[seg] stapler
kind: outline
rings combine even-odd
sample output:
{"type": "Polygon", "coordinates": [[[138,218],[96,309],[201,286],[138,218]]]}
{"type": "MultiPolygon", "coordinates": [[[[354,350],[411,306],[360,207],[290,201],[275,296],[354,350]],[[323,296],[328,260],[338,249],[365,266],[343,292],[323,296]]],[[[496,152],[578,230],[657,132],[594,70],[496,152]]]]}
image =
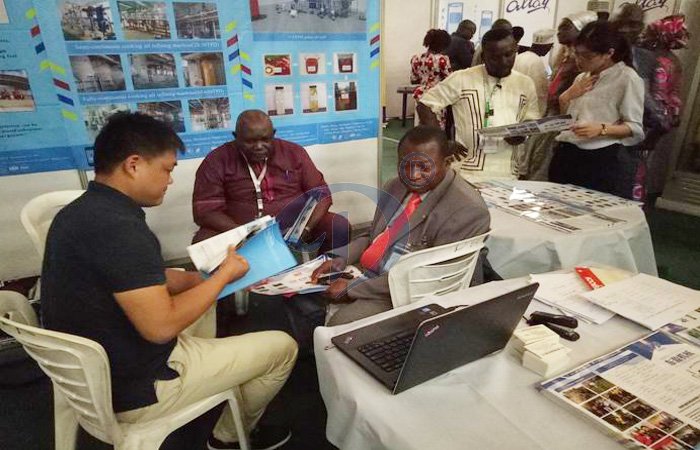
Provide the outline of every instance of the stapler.
{"type": "Polygon", "coordinates": [[[529,325],[544,325],[556,333],[562,338],[571,341],[577,341],[581,336],[573,329],[578,327],[578,320],[574,317],[563,315],[559,315],[538,311],[536,311],[531,314],[529,319],[526,320],[529,325]]]}

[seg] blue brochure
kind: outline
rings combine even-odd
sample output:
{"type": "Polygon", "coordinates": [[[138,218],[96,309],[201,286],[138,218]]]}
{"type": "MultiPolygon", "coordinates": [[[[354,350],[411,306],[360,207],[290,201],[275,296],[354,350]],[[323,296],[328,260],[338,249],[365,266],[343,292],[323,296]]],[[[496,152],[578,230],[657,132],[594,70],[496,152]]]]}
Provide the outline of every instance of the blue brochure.
{"type": "Polygon", "coordinates": [[[278,223],[274,223],[247,240],[237,252],[247,260],[249,265],[249,271],[240,279],[226,285],[217,298],[220,299],[252,285],[297,265],[297,261],[288,248],[282,236],[278,223]]]}

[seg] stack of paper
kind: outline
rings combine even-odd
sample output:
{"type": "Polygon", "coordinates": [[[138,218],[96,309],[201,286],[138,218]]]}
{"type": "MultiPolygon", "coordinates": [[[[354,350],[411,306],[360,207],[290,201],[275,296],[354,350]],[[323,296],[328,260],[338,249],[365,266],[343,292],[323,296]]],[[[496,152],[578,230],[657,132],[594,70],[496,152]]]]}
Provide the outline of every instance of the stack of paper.
{"type": "Polygon", "coordinates": [[[532,281],[541,284],[534,298],[548,305],[558,309],[567,314],[573,315],[579,318],[592,323],[601,324],[608,320],[616,314],[604,308],[593,303],[581,295],[590,292],[590,288],[585,284],[577,274],[573,272],[559,274],[545,274],[531,275],[532,281]]]}
{"type": "Polygon", "coordinates": [[[657,329],[700,307],[700,291],[693,290],[650,275],[638,274],[634,276],[605,287],[584,294],[585,298],[596,304],[653,330],[657,329]]]}
{"type": "Polygon", "coordinates": [[[187,247],[188,253],[193,263],[198,270],[205,273],[210,273],[220,265],[227,255],[229,246],[237,246],[252,234],[266,228],[272,224],[275,220],[268,215],[233,229],[187,247]]]}

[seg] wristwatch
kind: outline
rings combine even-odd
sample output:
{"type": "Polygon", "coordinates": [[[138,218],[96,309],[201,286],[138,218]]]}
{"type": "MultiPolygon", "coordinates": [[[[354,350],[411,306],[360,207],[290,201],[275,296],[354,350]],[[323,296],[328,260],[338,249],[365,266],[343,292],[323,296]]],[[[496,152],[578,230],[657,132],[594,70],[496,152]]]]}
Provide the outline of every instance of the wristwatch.
{"type": "Polygon", "coordinates": [[[608,132],[607,127],[608,126],[604,123],[602,123],[601,126],[600,136],[606,136],[608,132]]]}

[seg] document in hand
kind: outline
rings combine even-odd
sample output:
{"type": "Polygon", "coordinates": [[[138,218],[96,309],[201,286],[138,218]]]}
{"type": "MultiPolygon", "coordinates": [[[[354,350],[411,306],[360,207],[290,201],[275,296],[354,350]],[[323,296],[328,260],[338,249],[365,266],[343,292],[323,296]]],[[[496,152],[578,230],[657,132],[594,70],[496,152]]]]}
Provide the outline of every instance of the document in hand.
{"type": "Polygon", "coordinates": [[[284,238],[290,245],[295,246],[299,244],[302,234],[318,203],[317,199],[312,196],[310,196],[294,223],[289,229],[285,235],[284,238]]]}
{"type": "Polygon", "coordinates": [[[484,128],[477,130],[479,134],[485,137],[506,137],[527,136],[551,132],[563,131],[570,129],[574,122],[571,115],[558,115],[535,120],[525,121],[507,125],[484,128]]]}
{"type": "MultiPolygon", "coordinates": [[[[328,284],[313,284],[311,281],[311,276],[314,270],[319,267],[322,263],[330,259],[327,255],[321,255],[313,260],[297,266],[267,279],[262,283],[255,285],[250,291],[264,295],[308,294],[312,293],[323,292],[328,289],[328,284]]],[[[353,276],[353,279],[358,278],[363,274],[355,266],[347,266],[344,271],[353,276]]]]}
{"type": "Polygon", "coordinates": [[[251,291],[259,294],[266,295],[306,294],[310,293],[327,291],[328,285],[317,285],[311,283],[311,276],[312,272],[330,257],[322,255],[315,259],[278,274],[268,279],[263,283],[254,286],[251,291]]]}
{"type": "Polygon", "coordinates": [[[638,274],[634,276],[605,287],[591,291],[582,295],[592,302],[652,330],[657,329],[700,307],[700,291],[693,290],[650,275],[638,274]]]}
{"type": "Polygon", "coordinates": [[[249,270],[242,278],[227,285],[219,294],[218,299],[225,297],[288,269],[296,265],[296,260],[288,248],[282,236],[278,223],[274,222],[268,227],[258,232],[246,241],[237,252],[247,260],[249,265],[249,270]]]}
{"type": "Polygon", "coordinates": [[[233,229],[187,247],[188,253],[194,265],[200,272],[209,273],[218,267],[226,257],[229,246],[237,246],[250,235],[259,231],[267,227],[275,221],[271,216],[267,215],[240,226],[233,229]]]}

